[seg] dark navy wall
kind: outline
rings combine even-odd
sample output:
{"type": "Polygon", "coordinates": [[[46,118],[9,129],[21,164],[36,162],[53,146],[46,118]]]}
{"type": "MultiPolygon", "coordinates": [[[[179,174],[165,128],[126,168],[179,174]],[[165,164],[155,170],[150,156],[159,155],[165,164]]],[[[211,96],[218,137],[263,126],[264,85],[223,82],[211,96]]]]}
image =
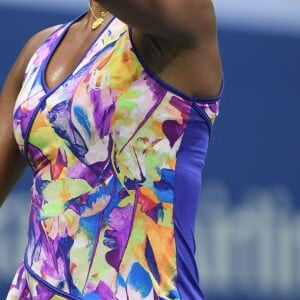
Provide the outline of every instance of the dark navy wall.
{"type": "Polygon", "coordinates": [[[219,36],[225,72],[226,85],[225,94],[220,117],[215,127],[209,155],[210,168],[206,168],[208,177],[217,177],[227,183],[234,192],[239,193],[249,185],[263,185],[284,184],[290,188],[296,199],[300,199],[299,181],[300,161],[300,135],[296,132],[300,128],[299,113],[300,108],[299,83],[300,59],[299,51],[300,47],[300,35],[298,38],[292,37],[221,30],[219,36]]]}
{"type": "MultiPolygon", "coordinates": [[[[300,191],[299,187],[300,153],[299,114],[300,110],[299,83],[300,57],[300,37],[250,32],[220,28],[219,33],[220,46],[223,59],[225,79],[225,91],[221,108],[221,113],[214,127],[206,164],[202,197],[200,208],[199,234],[195,237],[199,244],[197,255],[204,289],[213,300],[236,299],[266,300],[271,299],[299,299],[300,263],[300,245],[293,244],[293,237],[289,237],[289,232],[297,232],[300,225],[300,191]],[[270,244],[269,256],[263,250],[268,246],[260,238],[260,233],[265,230],[264,226],[258,227],[249,233],[249,226],[267,219],[269,210],[275,211],[274,215],[279,215],[283,208],[286,212],[278,228],[271,222],[267,223],[271,230],[277,228],[273,236],[268,233],[264,236],[281,249],[277,253],[270,244]],[[235,237],[231,236],[230,251],[222,249],[224,233],[228,234],[227,227],[236,229],[238,222],[242,222],[241,230],[235,237]],[[228,278],[221,273],[227,268],[216,262],[219,253],[227,253],[225,257],[230,257],[231,264],[228,268],[228,278]],[[240,251],[240,240],[248,234],[249,248],[253,247],[254,252],[240,251]],[[247,270],[242,269],[236,259],[236,255],[240,255],[240,260],[251,266],[251,260],[255,260],[255,268],[247,270]],[[217,226],[223,234],[214,244],[212,230],[217,226]],[[210,243],[216,246],[214,250],[217,254],[209,261],[212,254],[205,247],[210,243]],[[282,206],[276,210],[278,196],[282,202],[289,201],[288,206],[282,206]],[[264,264],[270,255],[272,261],[260,270],[259,266],[264,264]],[[265,210],[261,203],[268,203],[270,208],[265,210]],[[246,216],[254,210],[248,224],[246,216]],[[289,253],[293,253],[295,259],[290,261],[289,253]],[[289,276],[289,269],[296,276],[289,276]],[[286,247],[281,248],[283,243],[289,243],[286,247]],[[292,264],[286,269],[285,262],[292,264]],[[222,210],[218,216],[215,210],[222,210]],[[283,228],[292,228],[283,232],[283,228]],[[293,264],[298,266],[295,271],[293,264]],[[294,222],[289,224],[289,218],[294,222]],[[251,253],[256,253],[253,259],[251,253]],[[283,263],[276,265],[279,260],[283,263]]],[[[76,16],[62,13],[9,9],[0,6],[0,87],[2,87],[6,74],[25,42],[33,34],[43,28],[58,23],[62,23],[76,16]]],[[[4,299],[11,277],[0,271],[0,299],[4,299]]],[[[30,187],[31,175],[29,170],[14,191],[22,191],[30,187]]],[[[1,254],[0,246],[0,260],[8,260],[12,259],[1,254]]],[[[12,265],[12,273],[17,266],[12,265]]]]}

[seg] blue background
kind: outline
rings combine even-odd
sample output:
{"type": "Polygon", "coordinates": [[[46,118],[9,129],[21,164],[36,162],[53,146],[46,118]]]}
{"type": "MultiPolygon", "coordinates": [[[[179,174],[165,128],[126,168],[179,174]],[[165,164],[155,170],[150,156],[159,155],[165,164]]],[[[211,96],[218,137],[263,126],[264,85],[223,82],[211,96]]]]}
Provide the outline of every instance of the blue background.
{"type": "MultiPolygon", "coordinates": [[[[215,124],[206,161],[203,183],[203,189],[196,231],[197,255],[202,286],[209,299],[253,300],[300,299],[300,212],[298,199],[300,199],[299,178],[300,164],[299,103],[300,36],[258,32],[219,27],[219,39],[223,62],[225,78],[225,91],[221,107],[221,113],[215,124]]],[[[26,219],[28,212],[29,199],[28,192],[31,182],[31,172],[27,171],[12,193],[0,212],[0,299],[4,299],[11,280],[21,256],[16,258],[14,253],[22,253],[25,246],[26,219]]],[[[0,88],[3,84],[6,76],[18,53],[26,41],[36,32],[45,27],[70,20],[77,15],[63,13],[15,9],[0,7],[0,88]]]]}

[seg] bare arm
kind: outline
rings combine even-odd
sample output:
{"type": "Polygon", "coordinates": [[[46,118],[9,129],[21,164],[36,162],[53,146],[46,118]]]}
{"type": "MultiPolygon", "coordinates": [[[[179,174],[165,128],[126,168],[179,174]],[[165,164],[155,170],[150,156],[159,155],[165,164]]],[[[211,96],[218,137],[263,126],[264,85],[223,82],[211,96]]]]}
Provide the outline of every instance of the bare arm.
{"type": "Polygon", "coordinates": [[[219,94],[223,76],[221,61],[218,44],[216,19],[213,4],[213,0],[94,0],[107,9],[114,15],[133,27],[133,38],[135,45],[140,53],[151,68],[162,78],[171,85],[192,96],[207,97],[214,97],[219,94]]]}
{"type": "Polygon", "coordinates": [[[215,37],[215,18],[212,0],[95,0],[100,4],[106,8],[119,18],[140,31],[155,36],[173,40],[179,42],[188,43],[192,45],[200,43],[208,37],[215,37]]]}
{"type": "Polygon", "coordinates": [[[0,205],[1,207],[6,197],[23,173],[26,167],[26,162],[24,158],[21,154],[16,143],[13,132],[13,110],[15,102],[22,85],[23,78],[28,61],[34,52],[41,43],[55,28],[49,28],[35,35],[26,45],[21,52],[11,70],[7,78],[0,96],[0,205]]]}

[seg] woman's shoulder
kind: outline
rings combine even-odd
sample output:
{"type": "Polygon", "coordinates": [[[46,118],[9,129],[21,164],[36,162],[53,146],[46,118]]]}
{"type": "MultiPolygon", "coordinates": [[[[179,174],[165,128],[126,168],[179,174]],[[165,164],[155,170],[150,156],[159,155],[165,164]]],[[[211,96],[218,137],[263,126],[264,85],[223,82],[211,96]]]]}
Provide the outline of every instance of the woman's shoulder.
{"type": "Polygon", "coordinates": [[[44,29],[36,33],[27,41],[17,57],[13,66],[9,74],[9,77],[13,77],[14,78],[16,83],[20,86],[22,84],[23,76],[25,72],[27,66],[31,58],[44,41],[55,31],[58,29],[60,25],[56,25],[44,29]]]}
{"type": "Polygon", "coordinates": [[[19,55],[18,61],[19,60],[27,64],[29,60],[35,52],[46,39],[54,32],[60,27],[60,25],[56,25],[44,29],[40,31],[35,34],[27,41],[19,55]]]}
{"type": "Polygon", "coordinates": [[[8,93],[14,95],[13,99],[17,95],[22,85],[22,83],[27,66],[31,58],[44,41],[56,30],[58,29],[60,25],[55,25],[40,31],[35,34],[27,41],[22,49],[19,53],[7,77],[3,90],[9,89],[8,93]]]}

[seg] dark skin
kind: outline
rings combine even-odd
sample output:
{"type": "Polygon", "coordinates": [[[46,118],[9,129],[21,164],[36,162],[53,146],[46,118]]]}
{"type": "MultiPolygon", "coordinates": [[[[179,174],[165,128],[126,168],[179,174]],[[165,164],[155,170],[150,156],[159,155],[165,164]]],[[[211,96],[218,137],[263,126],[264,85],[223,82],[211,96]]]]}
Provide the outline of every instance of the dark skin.
{"type": "MultiPolygon", "coordinates": [[[[215,97],[219,92],[222,81],[222,71],[217,39],[215,15],[211,0],[95,0],[90,2],[97,16],[103,11],[109,11],[102,26],[114,15],[133,27],[133,40],[139,52],[152,70],[167,83],[192,96],[205,97],[215,97]]],[[[10,191],[26,169],[26,162],[16,144],[13,132],[13,108],[21,87],[26,65],[33,54],[42,42],[54,31],[56,27],[52,27],[40,32],[30,39],[21,52],[10,72],[5,83],[0,98],[0,146],[1,150],[0,165],[0,204],[1,206],[10,191]]],[[[95,19],[89,13],[71,27],[50,60],[45,75],[46,82],[49,88],[53,88],[65,79],[77,64],[86,50],[98,35],[100,28],[92,32],[91,25],[95,19]]]]}

